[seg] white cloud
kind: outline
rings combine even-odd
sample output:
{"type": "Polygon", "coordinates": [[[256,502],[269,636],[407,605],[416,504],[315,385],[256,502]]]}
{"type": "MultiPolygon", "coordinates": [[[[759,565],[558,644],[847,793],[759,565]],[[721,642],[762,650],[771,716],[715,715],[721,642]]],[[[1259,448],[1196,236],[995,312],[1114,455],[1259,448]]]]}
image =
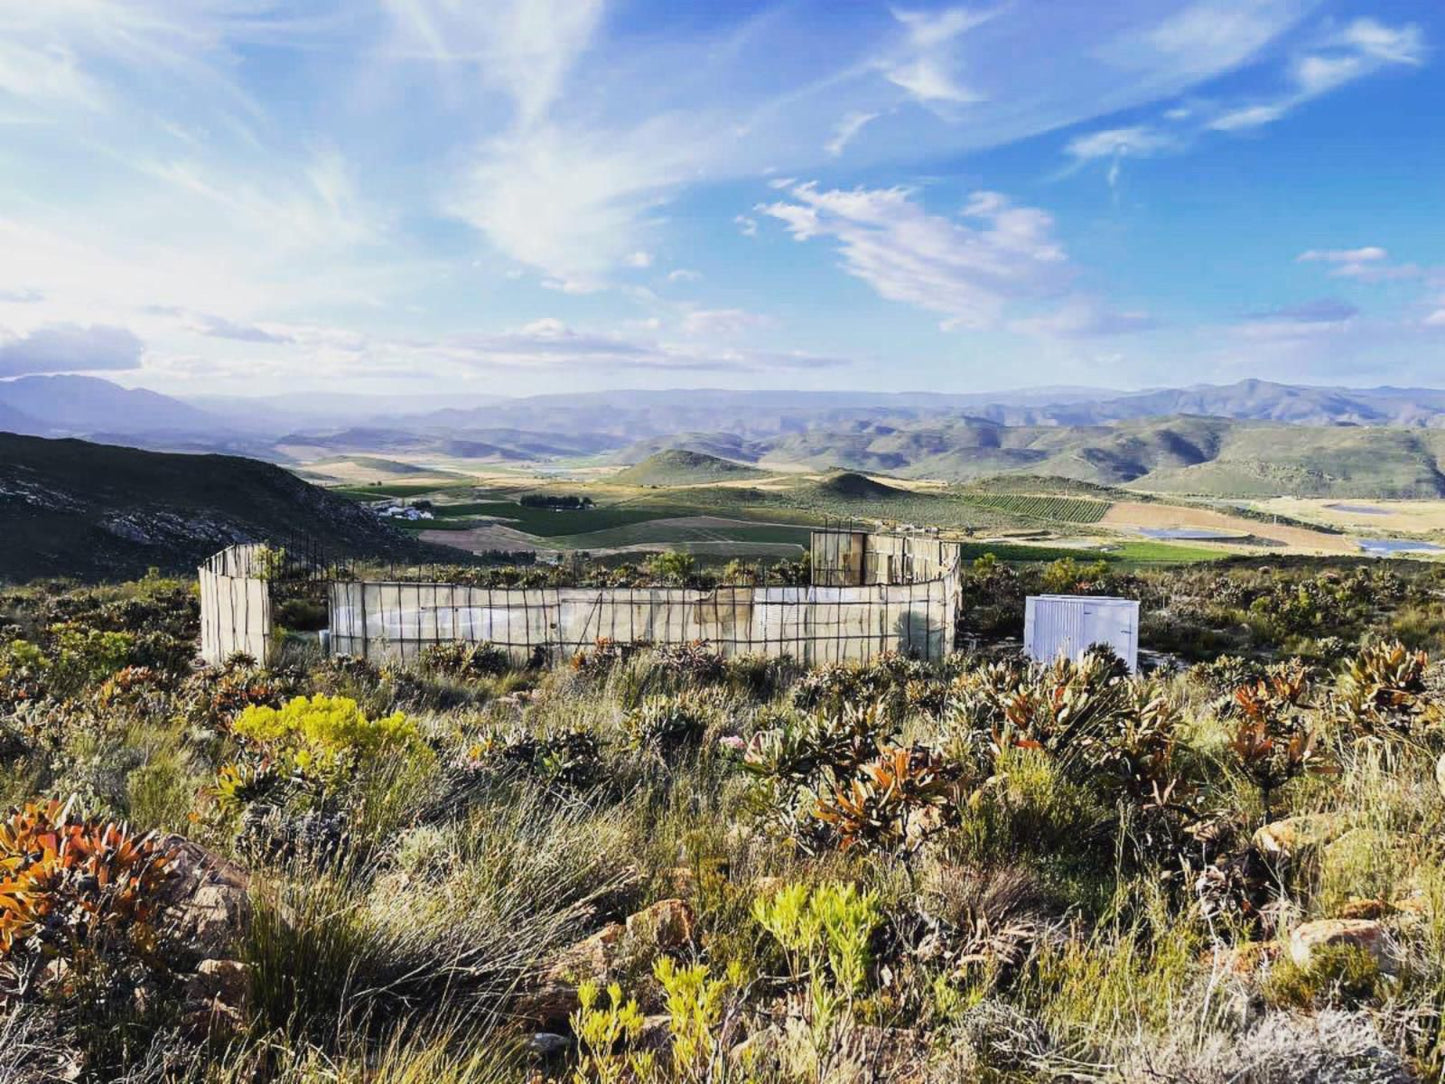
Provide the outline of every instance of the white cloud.
{"type": "Polygon", "coordinates": [[[979,10],[956,6],[933,11],[912,11],[896,8],[892,9],[893,17],[906,28],[911,44],[920,50],[930,50],[949,43],[955,38],[982,24],[995,16],[997,12],[993,10],[979,10]]]}
{"type": "Polygon", "coordinates": [[[140,367],[144,344],[132,331],[119,327],[64,324],[41,327],[25,335],[0,337],[0,376],[7,377],[35,374],[134,370],[140,367]]]}
{"type": "Polygon", "coordinates": [[[1400,27],[1388,27],[1370,18],[1359,18],[1350,23],[1340,36],[1340,43],[1351,47],[1368,56],[1389,63],[1416,65],[1423,63],[1426,50],[1423,33],[1418,26],[1411,24],[1400,27]]]}
{"type": "Polygon", "coordinates": [[[1201,0],[1168,16],[1130,42],[1135,48],[1142,47],[1170,60],[1186,71],[1218,73],[1239,66],[1271,41],[1306,6],[1289,0],[1201,0]]]}
{"type": "Polygon", "coordinates": [[[1323,262],[1335,264],[1354,264],[1377,263],[1386,260],[1388,256],[1387,250],[1378,246],[1364,246],[1356,249],[1309,250],[1300,254],[1296,260],[1300,262],[1323,262]]]}
{"type": "Polygon", "coordinates": [[[1354,249],[1322,250],[1310,250],[1300,254],[1296,262],[1316,262],[1330,265],[1332,277],[1349,278],[1375,282],[1423,278],[1427,273],[1425,269],[1414,263],[1393,264],[1389,262],[1387,249],[1377,246],[1366,246],[1354,249]]]}
{"type": "Polygon", "coordinates": [[[690,336],[702,338],[725,338],[738,336],[749,331],[769,326],[773,322],[767,317],[741,309],[698,310],[690,313],[684,318],[682,326],[684,333],[690,336]]]}
{"type": "Polygon", "coordinates": [[[741,233],[745,236],[751,237],[756,236],[758,229],[758,224],[756,220],[748,216],[739,214],[735,216],[733,220],[734,224],[738,226],[741,233]]]}
{"type": "Polygon", "coordinates": [[[639,250],[633,252],[626,257],[624,262],[627,267],[635,269],[645,269],[650,267],[653,262],[653,258],[650,252],[639,250]]]}
{"type": "Polygon", "coordinates": [[[700,281],[703,277],[702,273],[692,269],[684,268],[679,268],[673,270],[668,273],[667,278],[668,282],[675,283],[693,282],[700,281]]]}
{"type": "Polygon", "coordinates": [[[1417,66],[1423,62],[1424,42],[1421,30],[1412,24],[1390,27],[1370,19],[1356,19],[1341,32],[1323,37],[1312,51],[1295,59],[1287,74],[1292,89],[1272,100],[1229,109],[1211,121],[1207,127],[1219,131],[1238,131],[1257,128],[1276,122],[1297,108],[1323,95],[1392,65],[1417,66]]]}
{"type": "MultiPolygon", "coordinates": [[[[882,62],[881,66],[888,81],[906,91],[922,104],[933,106],[965,105],[984,101],[985,97],[962,83],[956,73],[961,65],[954,49],[955,40],[998,14],[995,10],[980,11],[962,7],[952,7],[936,11],[912,11],[893,9],[894,18],[906,29],[906,45],[895,55],[882,62]]],[[[839,145],[839,150],[862,124],[874,118],[866,117],[839,145]]]]}
{"type": "Polygon", "coordinates": [[[577,58],[590,46],[604,9],[601,0],[493,0],[485,4],[458,3],[453,0],[381,0],[395,22],[396,36],[391,46],[402,56],[422,57],[447,65],[465,64],[480,75],[485,82],[507,94],[514,101],[517,125],[524,128],[540,121],[561,95],[577,58]]]}
{"type": "Polygon", "coordinates": [[[1068,277],[1067,258],[1053,234],[1053,219],[1041,209],[1017,206],[998,193],[974,192],[958,219],[927,213],[906,188],[821,191],[811,182],[791,189],[792,201],[759,206],[760,211],[783,222],[797,241],[826,236],[836,240],[846,272],[868,283],[880,296],[942,314],[947,328],[997,326],[1009,302],[1059,294],[1068,277]]]}
{"type": "Polygon", "coordinates": [[[941,103],[958,104],[968,104],[984,100],[982,96],[964,86],[950,73],[942,60],[930,57],[920,57],[910,62],[893,68],[886,74],[889,80],[925,104],[941,103]]]}
{"type": "Polygon", "coordinates": [[[1009,327],[1014,331],[1054,338],[1086,338],[1117,335],[1149,330],[1157,327],[1157,322],[1144,311],[1119,311],[1110,309],[1093,299],[1077,297],[1071,299],[1053,312],[1011,321],[1009,327]]]}
{"type": "Polygon", "coordinates": [[[1066,145],[1065,152],[1072,157],[1084,161],[1122,156],[1146,157],[1174,148],[1178,143],[1171,135],[1143,126],[1134,126],[1093,132],[1076,137],[1066,145]]]}
{"type": "MultiPolygon", "coordinates": [[[[1107,159],[1111,186],[1116,181],[1122,158],[1142,158],[1186,150],[1205,132],[1243,133],[1271,126],[1310,101],[1391,65],[1419,65],[1424,55],[1423,37],[1417,26],[1391,27],[1363,18],[1340,30],[1316,36],[1308,50],[1293,57],[1281,73],[1287,88],[1270,98],[1222,105],[1198,102],[1166,110],[1164,118],[1183,126],[1175,135],[1141,125],[1078,135],[1065,145],[1064,152],[1078,163],[1107,159]]],[[[1141,44],[1180,58],[1182,63],[1205,63],[1219,70],[1252,55],[1278,32],[1280,11],[1269,12],[1269,6],[1210,0],[1177,13],[1144,37],[1141,44]]]]}
{"type": "Polygon", "coordinates": [[[650,339],[634,339],[579,330],[556,318],[542,318],[500,335],[452,335],[436,341],[409,341],[383,346],[386,353],[404,352],[475,368],[556,369],[575,372],[579,366],[611,371],[621,369],[670,371],[716,371],[757,372],[780,368],[813,369],[850,365],[847,359],[807,353],[765,352],[707,348],[692,344],[673,344],[650,339]]]}
{"type": "Polygon", "coordinates": [[[838,123],[825,147],[826,152],[833,157],[839,157],[846,147],[868,123],[878,118],[879,113],[858,111],[846,114],[838,123]]]}
{"type": "Polygon", "coordinates": [[[1265,103],[1241,107],[1217,115],[1208,122],[1207,126],[1210,130],[1225,132],[1243,131],[1261,127],[1276,122],[1288,113],[1290,106],[1285,103],[1265,103]]]}
{"type": "Polygon", "coordinates": [[[450,210],[481,231],[507,257],[530,266],[578,290],[594,290],[606,284],[609,272],[636,257],[638,234],[646,232],[645,217],[684,176],[679,159],[685,157],[698,133],[674,130],[625,135],[610,133],[578,134],[548,125],[489,144],[450,200],[450,210]]]}
{"type": "Polygon", "coordinates": [[[1332,56],[1310,55],[1302,58],[1296,62],[1293,73],[1294,79],[1304,93],[1312,96],[1326,92],[1360,77],[1364,71],[1365,63],[1361,56],[1354,55],[1332,56]]]}

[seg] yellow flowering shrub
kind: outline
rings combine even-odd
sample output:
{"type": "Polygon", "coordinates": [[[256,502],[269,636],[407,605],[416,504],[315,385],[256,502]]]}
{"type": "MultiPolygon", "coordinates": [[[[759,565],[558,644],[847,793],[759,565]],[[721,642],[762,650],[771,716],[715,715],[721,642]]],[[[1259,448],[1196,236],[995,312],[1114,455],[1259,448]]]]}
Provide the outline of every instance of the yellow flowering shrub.
{"type": "Polygon", "coordinates": [[[235,735],[294,765],[303,775],[330,776],[353,770],[365,770],[388,758],[401,756],[417,760],[434,760],[435,753],[424,741],[414,721],[401,712],[371,720],[351,698],[320,695],[295,697],[279,709],[262,705],[248,706],[232,725],[235,735]]]}

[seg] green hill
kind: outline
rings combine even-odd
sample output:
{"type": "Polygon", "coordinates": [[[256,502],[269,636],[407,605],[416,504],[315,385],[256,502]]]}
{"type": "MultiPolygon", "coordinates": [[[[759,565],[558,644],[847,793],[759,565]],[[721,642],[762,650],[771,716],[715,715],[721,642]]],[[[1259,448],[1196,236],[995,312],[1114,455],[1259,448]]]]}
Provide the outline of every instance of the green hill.
{"type": "Polygon", "coordinates": [[[725,481],[753,479],[766,477],[766,472],[698,451],[674,448],[656,453],[613,476],[610,480],[619,484],[669,486],[715,483],[725,481]]]}
{"type": "Polygon", "coordinates": [[[313,537],[330,552],[372,556],[421,557],[421,547],[378,520],[367,508],[305,482],[273,464],[232,456],[159,453],[70,439],[54,440],[0,433],[0,504],[5,528],[0,537],[0,581],[19,582],[46,575],[110,581],[140,575],[153,566],[169,572],[191,571],[201,559],[235,541],[313,537]]]}
{"type": "Polygon", "coordinates": [[[817,490],[826,495],[853,500],[885,500],[911,497],[908,491],[882,483],[856,472],[842,471],[832,475],[817,484],[817,490]]]}

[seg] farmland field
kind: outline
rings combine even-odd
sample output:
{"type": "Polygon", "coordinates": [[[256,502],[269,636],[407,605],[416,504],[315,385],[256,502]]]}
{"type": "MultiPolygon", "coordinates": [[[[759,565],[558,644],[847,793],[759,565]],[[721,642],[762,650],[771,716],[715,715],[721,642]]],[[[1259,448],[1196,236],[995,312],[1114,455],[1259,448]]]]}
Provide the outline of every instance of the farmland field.
{"type": "Polygon", "coordinates": [[[969,503],[1037,520],[1065,523],[1092,524],[1102,520],[1110,508],[1110,502],[1086,498],[1022,494],[977,494],[964,498],[969,503]]]}

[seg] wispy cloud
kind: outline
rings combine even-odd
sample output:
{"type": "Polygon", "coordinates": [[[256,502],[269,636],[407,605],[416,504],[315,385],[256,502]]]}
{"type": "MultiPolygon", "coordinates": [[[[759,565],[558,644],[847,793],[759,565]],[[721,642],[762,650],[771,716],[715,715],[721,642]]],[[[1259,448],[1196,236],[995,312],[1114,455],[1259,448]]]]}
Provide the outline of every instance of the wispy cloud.
{"type": "Polygon", "coordinates": [[[836,241],[846,272],[868,283],[881,296],[943,315],[946,328],[982,328],[996,325],[1010,302],[1059,294],[1068,279],[1067,257],[1054,235],[1052,216],[1043,210],[1015,205],[1001,194],[983,191],[973,194],[957,219],[928,213],[907,188],[821,190],[812,182],[793,186],[789,200],[760,206],[757,210],[781,221],[798,242],[825,236],[836,241]]]}
{"type": "Polygon", "coordinates": [[[1327,264],[1330,268],[1329,274],[1333,277],[1355,279],[1363,281],[1384,281],[1413,279],[1423,277],[1426,273],[1425,269],[1414,263],[1395,264],[1390,262],[1387,250],[1379,246],[1365,246],[1353,249],[1309,250],[1297,256],[1297,262],[1327,264]]]}
{"type": "MultiPolygon", "coordinates": [[[[720,349],[689,343],[670,343],[655,339],[626,337],[579,330],[556,318],[547,317],[499,335],[454,335],[435,341],[406,343],[406,348],[468,367],[585,370],[592,368],[668,371],[763,372],[790,369],[804,370],[842,367],[853,363],[849,359],[802,352],[720,349]]],[[[709,324],[750,319],[749,314],[699,313],[709,324]]]]}
{"type": "Polygon", "coordinates": [[[704,309],[691,312],[683,320],[682,327],[684,334],[702,338],[729,338],[772,325],[773,321],[769,317],[737,308],[725,309],[704,309]]]}
{"type": "Polygon", "coordinates": [[[1107,337],[1151,330],[1158,326],[1158,322],[1146,312],[1136,310],[1122,311],[1111,308],[1095,299],[1078,297],[1070,299],[1054,311],[1013,321],[1009,325],[1012,330],[1028,334],[1065,339],[1107,337]]]}
{"type": "MultiPolygon", "coordinates": [[[[1372,19],[1363,18],[1314,36],[1308,48],[1285,62],[1279,74],[1285,87],[1267,98],[1226,103],[1203,103],[1171,109],[1164,115],[1176,126],[1163,128],[1145,123],[1078,135],[1065,144],[1063,152],[1077,164],[1103,160],[1109,163],[1108,176],[1111,186],[1117,181],[1123,158],[1146,158],[1186,151],[1206,133],[1241,133],[1259,130],[1282,120],[1297,109],[1348,84],[1394,66],[1417,67],[1423,62],[1426,50],[1423,33],[1416,25],[1389,26],[1372,19]]],[[[1222,68],[1229,57],[1247,55],[1259,46],[1267,26],[1260,22],[1260,10],[1247,5],[1198,3],[1155,30],[1148,38],[1153,45],[1184,57],[1196,57],[1222,68]]]]}
{"type": "Polygon", "coordinates": [[[850,112],[839,121],[825,147],[826,152],[833,157],[840,156],[849,143],[853,141],[866,125],[880,116],[878,112],[850,112]]]}

